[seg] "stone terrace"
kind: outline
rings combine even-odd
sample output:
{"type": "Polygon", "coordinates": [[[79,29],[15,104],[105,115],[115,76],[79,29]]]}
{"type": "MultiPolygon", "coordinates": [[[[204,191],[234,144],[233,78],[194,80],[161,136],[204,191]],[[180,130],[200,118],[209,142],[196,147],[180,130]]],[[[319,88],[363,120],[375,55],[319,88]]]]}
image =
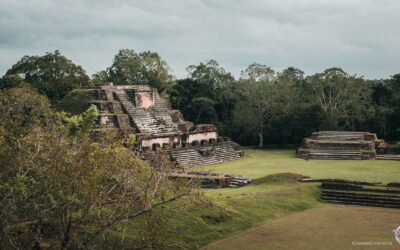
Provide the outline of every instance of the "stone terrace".
{"type": "Polygon", "coordinates": [[[100,113],[99,124],[100,128],[119,128],[124,134],[135,133],[137,137],[136,151],[142,152],[143,157],[157,167],[160,155],[169,154],[169,158],[175,162],[178,166],[183,167],[216,163],[237,159],[244,155],[239,145],[226,138],[219,137],[216,126],[209,124],[202,124],[194,125],[190,122],[184,120],[182,114],[177,110],[172,110],[167,100],[162,99],[156,90],[147,85],[118,85],[114,86],[111,82],[100,87],[100,89],[95,91],[97,93],[93,102],[98,108],[100,113]]]}
{"type": "Polygon", "coordinates": [[[304,139],[302,145],[297,152],[298,157],[306,159],[342,159],[357,160],[375,158],[376,154],[376,148],[385,146],[384,141],[377,138],[376,134],[365,132],[330,131],[321,131],[319,132],[314,132],[310,138],[304,139]]]}

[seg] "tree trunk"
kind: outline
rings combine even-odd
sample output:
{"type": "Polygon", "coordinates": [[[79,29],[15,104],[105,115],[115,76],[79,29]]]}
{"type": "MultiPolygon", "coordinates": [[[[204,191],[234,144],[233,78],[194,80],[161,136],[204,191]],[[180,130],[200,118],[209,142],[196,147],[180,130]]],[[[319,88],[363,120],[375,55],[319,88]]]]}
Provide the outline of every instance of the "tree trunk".
{"type": "Polygon", "coordinates": [[[259,138],[259,146],[257,147],[262,148],[263,146],[263,133],[261,129],[258,134],[259,138]]]}
{"type": "Polygon", "coordinates": [[[66,249],[70,239],[71,222],[72,222],[71,214],[69,215],[68,224],[66,230],[63,234],[63,238],[61,242],[61,248],[59,249],[66,249]]]}

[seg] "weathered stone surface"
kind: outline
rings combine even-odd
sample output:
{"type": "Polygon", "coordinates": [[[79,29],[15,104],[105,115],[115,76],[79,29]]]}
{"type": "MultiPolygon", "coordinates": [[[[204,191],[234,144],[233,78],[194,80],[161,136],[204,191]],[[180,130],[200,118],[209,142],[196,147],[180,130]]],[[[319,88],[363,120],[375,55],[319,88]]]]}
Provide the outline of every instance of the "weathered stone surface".
{"type": "Polygon", "coordinates": [[[301,147],[297,151],[297,156],[306,159],[344,159],[357,160],[375,158],[376,154],[376,147],[385,147],[385,142],[377,138],[376,134],[367,132],[330,131],[321,131],[319,132],[314,132],[310,137],[304,139],[301,147]]]}
{"type": "Polygon", "coordinates": [[[243,152],[238,144],[232,142],[226,138],[219,138],[217,128],[211,124],[200,124],[195,126],[190,122],[184,120],[180,111],[171,109],[170,105],[167,100],[162,99],[157,91],[146,85],[131,85],[115,86],[111,83],[107,83],[94,92],[96,95],[96,100],[92,102],[97,106],[100,113],[98,124],[99,127],[115,127],[120,129],[124,133],[130,133],[135,130],[137,137],[137,144],[136,149],[144,152],[144,157],[151,162],[157,162],[157,156],[162,151],[170,155],[170,158],[176,162],[179,167],[217,163],[229,160],[237,159],[243,156],[243,152]]]}
{"type": "Polygon", "coordinates": [[[175,171],[170,174],[170,178],[178,179],[181,178],[193,180],[198,180],[202,187],[234,187],[234,188],[246,185],[252,182],[252,179],[238,175],[234,175],[226,174],[216,173],[205,171],[175,171]]]}

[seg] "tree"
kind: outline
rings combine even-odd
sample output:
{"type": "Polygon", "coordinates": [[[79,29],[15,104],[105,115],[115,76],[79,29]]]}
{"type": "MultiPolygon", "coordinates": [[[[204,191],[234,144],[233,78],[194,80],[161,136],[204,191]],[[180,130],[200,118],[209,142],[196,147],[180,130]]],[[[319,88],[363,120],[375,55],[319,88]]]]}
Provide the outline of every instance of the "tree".
{"type": "Polygon", "coordinates": [[[205,82],[215,87],[219,87],[234,80],[234,78],[230,73],[225,71],[225,69],[220,66],[215,60],[210,60],[203,63],[202,62],[198,65],[191,65],[186,68],[188,73],[188,77],[196,81],[200,81],[205,82]]]}
{"type": "Polygon", "coordinates": [[[25,56],[8,70],[5,77],[3,79],[11,76],[12,75],[20,75],[24,81],[28,83],[34,88],[38,89],[40,93],[44,94],[54,103],[58,101],[66,95],[70,91],[76,88],[81,88],[90,84],[90,80],[86,73],[82,68],[82,67],[75,64],[64,56],[57,50],[53,53],[47,53],[43,56],[25,56]]]}
{"type": "Polygon", "coordinates": [[[372,105],[370,114],[368,121],[368,126],[379,132],[380,136],[390,141],[396,141],[400,140],[400,125],[400,114],[400,74],[395,74],[389,79],[374,81],[372,84],[373,93],[372,96],[372,105]]]}
{"type": "MultiPolygon", "coordinates": [[[[211,59],[204,63],[202,62],[197,65],[191,65],[186,68],[188,72],[188,77],[193,80],[207,85],[207,91],[213,92],[213,97],[211,98],[214,104],[212,109],[209,109],[209,114],[213,118],[208,120],[218,125],[219,133],[223,135],[229,135],[233,132],[232,123],[233,111],[236,100],[233,92],[235,88],[235,80],[231,73],[226,71],[223,67],[219,65],[217,61],[211,59]]],[[[205,97],[210,98],[206,95],[205,97]]]]}
{"type": "Polygon", "coordinates": [[[12,142],[13,137],[24,136],[30,133],[32,129],[38,126],[47,126],[51,121],[53,113],[51,107],[51,106],[46,97],[39,94],[35,90],[24,88],[13,88],[5,91],[0,91],[0,113],[2,117],[0,124],[4,129],[3,138],[7,135],[12,136],[8,139],[12,142]]]}
{"type": "Polygon", "coordinates": [[[275,82],[277,90],[275,96],[276,103],[275,105],[279,112],[273,113],[273,117],[271,119],[271,123],[267,128],[268,138],[273,142],[278,143],[283,145],[288,143],[292,144],[300,143],[301,141],[307,133],[311,133],[316,126],[312,126],[313,120],[308,119],[312,114],[312,110],[309,109],[310,104],[309,103],[307,94],[303,87],[304,85],[304,72],[294,67],[290,67],[280,72],[277,73],[275,82]]]}
{"type": "Polygon", "coordinates": [[[239,95],[240,97],[235,110],[235,121],[237,125],[249,131],[254,131],[258,138],[258,146],[263,148],[264,142],[264,130],[275,109],[276,88],[275,87],[275,72],[270,68],[264,65],[258,64],[251,64],[246,70],[242,71],[241,78],[241,86],[239,95]]]}
{"type": "Polygon", "coordinates": [[[399,141],[400,139],[400,74],[394,74],[387,82],[388,87],[391,94],[389,101],[390,107],[394,108],[391,114],[388,119],[388,130],[390,131],[389,136],[391,140],[395,140],[399,141]]]}
{"type": "Polygon", "coordinates": [[[256,63],[252,63],[254,64],[249,65],[248,68],[241,72],[241,79],[250,80],[248,81],[255,82],[270,82],[274,80],[275,76],[275,72],[271,68],[261,64],[256,63]]]}
{"type": "Polygon", "coordinates": [[[21,76],[17,75],[6,75],[1,78],[0,79],[0,89],[6,89],[22,87],[29,87],[29,83],[26,82],[21,76]]]}
{"type": "Polygon", "coordinates": [[[216,94],[214,89],[212,85],[208,82],[201,81],[190,79],[186,79],[178,80],[176,84],[175,84],[170,91],[170,100],[173,107],[181,110],[185,118],[195,123],[204,123],[215,122],[218,118],[214,107],[215,103],[216,94]]]}
{"type": "Polygon", "coordinates": [[[195,119],[193,120],[195,124],[204,123],[206,123],[210,121],[215,121],[218,119],[216,114],[215,107],[214,109],[215,102],[209,98],[205,97],[197,97],[193,99],[192,98],[191,102],[188,107],[188,112],[191,113],[196,114],[195,119]]]}
{"type": "Polygon", "coordinates": [[[321,125],[325,129],[331,129],[335,130],[340,128],[355,129],[356,123],[365,120],[365,110],[370,101],[371,90],[367,84],[362,79],[355,76],[351,76],[339,68],[330,68],[321,73],[316,74],[307,78],[307,82],[308,86],[312,92],[316,103],[320,108],[324,116],[324,124],[321,125]]]}
{"type": "MultiPolygon", "coordinates": [[[[195,123],[216,123],[223,124],[231,114],[231,99],[228,98],[227,91],[234,80],[233,76],[219,65],[215,60],[209,60],[208,62],[187,66],[188,76],[190,78],[178,80],[172,88],[170,92],[170,100],[173,107],[181,110],[185,118],[195,123]]],[[[220,131],[224,131],[222,127],[220,131]]]]}
{"type": "Polygon", "coordinates": [[[43,247],[64,249],[89,247],[94,248],[107,248],[108,231],[151,212],[155,207],[171,202],[189,193],[191,187],[184,183],[174,182],[167,178],[169,166],[165,164],[157,171],[139,159],[128,149],[121,146],[121,138],[115,133],[109,132],[102,136],[94,138],[90,136],[88,128],[96,118],[95,106],[79,117],[72,118],[63,113],[53,113],[46,98],[29,89],[12,89],[0,93],[0,114],[2,118],[0,122],[0,249],[17,248],[30,248],[39,249],[43,247]]]}
{"type": "Polygon", "coordinates": [[[161,91],[169,88],[175,78],[169,73],[170,69],[166,61],[161,58],[156,52],[147,51],[138,53],[131,49],[121,49],[114,58],[112,65],[104,71],[101,71],[93,75],[94,81],[98,83],[105,82],[112,82],[117,85],[132,84],[147,84],[160,90],[161,91]]]}

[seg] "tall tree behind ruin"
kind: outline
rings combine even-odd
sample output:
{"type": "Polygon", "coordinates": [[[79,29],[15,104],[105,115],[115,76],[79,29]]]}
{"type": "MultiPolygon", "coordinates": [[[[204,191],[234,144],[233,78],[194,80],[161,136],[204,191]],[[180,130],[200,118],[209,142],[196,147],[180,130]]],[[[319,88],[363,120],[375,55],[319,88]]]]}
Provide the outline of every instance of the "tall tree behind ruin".
{"type": "Polygon", "coordinates": [[[202,62],[198,65],[191,65],[186,68],[188,73],[188,77],[194,80],[206,82],[215,87],[222,86],[234,80],[234,78],[231,73],[227,72],[223,67],[219,65],[217,61],[211,59],[204,63],[202,62]]]}
{"type": "Polygon", "coordinates": [[[329,129],[333,130],[342,129],[346,129],[355,130],[357,122],[361,122],[365,120],[365,116],[366,110],[370,102],[371,94],[370,86],[362,79],[348,74],[339,68],[330,68],[321,73],[310,76],[306,79],[308,88],[309,88],[316,103],[322,111],[323,119],[322,129],[329,129]]]}
{"type": "Polygon", "coordinates": [[[209,60],[204,63],[202,62],[198,65],[191,65],[187,67],[188,74],[188,78],[179,80],[177,82],[170,91],[170,99],[173,107],[181,110],[185,118],[195,123],[215,123],[222,126],[226,118],[231,113],[230,108],[229,99],[225,98],[225,92],[226,86],[234,81],[234,77],[222,67],[214,60],[209,60]]]}
{"type": "Polygon", "coordinates": [[[17,80],[26,82],[31,87],[38,89],[40,93],[44,94],[54,103],[60,100],[70,91],[74,89],[84,87],[90,85],[90,80],[85,71],[81,66],[75,64],[57,50],[52,53],[47,53],[43,56],[25,56],[8,70],[0,83],[1,83],[3,88],[10,84],[12,88],[16,85],[20,86],[27,85],[22,83],[16,84],[17,80]]]}
{"type": "Polygon", "coordinates": [[[311,104],[310,103],[307,94],[304,90],[304,72],[299,69],[293,67],[289,67],[280,72],[277,72],[276,82],[277,88],[277,97],[276,101],[280,112],[275,113],[266,131],[270,140],[282,145],[290,143],[297,140],[299,143],[303,138],[302,134],[308,134],[316,130],[317,125],[315,119],[311,120],[308,118],[314,113],[310,109],[311,104]]]}
{"type": "Polygon", "coordinates": [[[97,73],[93,75],[93,80],[98,83],[107,82],[112,82],[117,85],[136,84],[147,84],[161,91],[167,89],[172,85],[174,78],[170,73],[170,68],[165,60],[160,57],[158,53],[149,51],[137,53],[132,49],[121,49],[115,56],[112,65],[105,70],[97,73]]]}
{"type": "Polygon", "coordinates": [[[264,65],[255,63],[250,65],[246,70],[242,71],[240,80],[241,82],[238,94],[240,97],[235,110],[235,123],[246,131],[255,134],[258,138],[258,147],[264,147],[264,130],[276,107],[275,102],[277,95],[275,84],[275,72],[270,68],[264,65]]]}
{"type": "Polygon", "coordinates": [[[391,92],[391,97],[389,101],[390,106],[393,107],[393,111],[390,116],[388,120],[389,131],[391,131],[392,132],[388,135],[393,139],[391,140],[395,140],[399,141],[400,139],[400,74],[394,74],[388,81],[388,86],[391,92]]]}
{"type": "Polygon", "coordinates": [[[373,93],[371,110],[369,118],[366,125],[367,126],[380,134],[380,136],[387,140],[396,141],[400,140],[400,125],[399,127],[400,121],[400,74],[394,74],[390,79],[378,80],[372,82],[373,93]]]}

